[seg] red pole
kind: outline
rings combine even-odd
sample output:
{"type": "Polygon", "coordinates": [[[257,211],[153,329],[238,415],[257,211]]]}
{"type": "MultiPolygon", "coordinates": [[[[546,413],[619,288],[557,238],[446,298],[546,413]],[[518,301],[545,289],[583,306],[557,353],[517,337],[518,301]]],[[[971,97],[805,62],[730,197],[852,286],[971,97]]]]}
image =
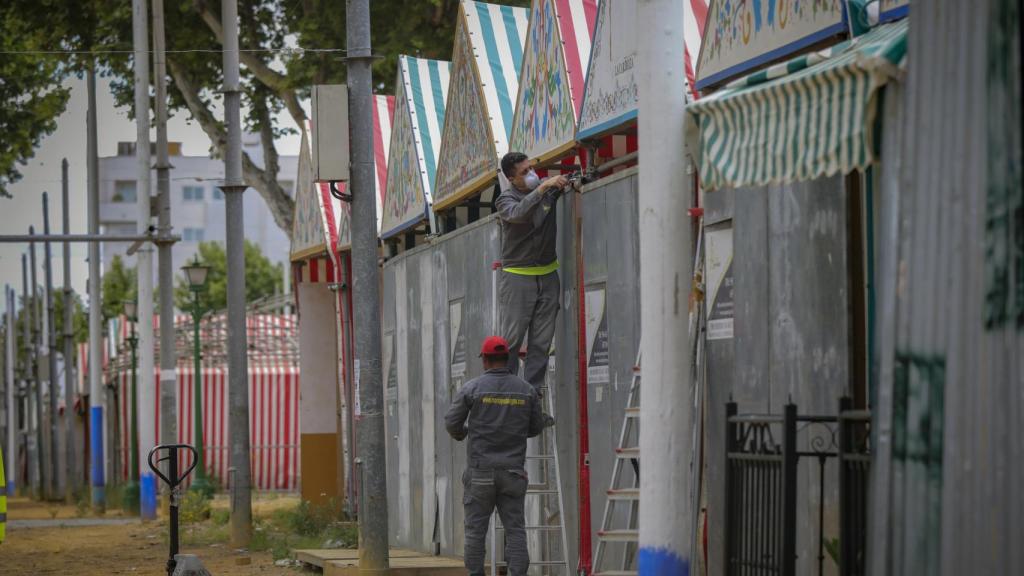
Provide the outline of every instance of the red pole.
{"type": "Polygon", "coordinates": [[[592,564],[589,449],[588,385],[587,374],[586,333],[586,316],[584,270],[582,243],[581,192],[575,191],[573,196],[574,222],[575,226],[574,235],[577,291],[578,301],[578,350],[579,396],[578,400],[579,414],[579,555],[578,574],[586,576],[591,574],[592,564]]]}

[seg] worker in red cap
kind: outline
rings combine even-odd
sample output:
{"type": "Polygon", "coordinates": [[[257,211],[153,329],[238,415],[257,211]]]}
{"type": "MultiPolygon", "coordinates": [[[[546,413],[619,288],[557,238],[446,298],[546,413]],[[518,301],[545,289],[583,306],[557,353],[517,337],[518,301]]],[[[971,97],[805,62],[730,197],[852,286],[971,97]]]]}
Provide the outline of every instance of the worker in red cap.
{"type": "Polygon", "coordinates": [[[485,373],[462,386],[456,394],[446,416],[446,429],[459,442],[468,436],[467,453],[468,469],[463,473],[465,522],[465,564],[470,576],[484,576],[485,542],[491,515],[496,507],[506,532],[506,554],[510,576],[526,575],[529,564],[525,530],[524,505],[528,484],[525,462],[527,439],[539,435],[545,426],[553,425],[553,418],[542,413],[538,392],[527,382],[509,371],[510,348],[506,340],[496,335],[484,339],[480,354],[485,373]]]}

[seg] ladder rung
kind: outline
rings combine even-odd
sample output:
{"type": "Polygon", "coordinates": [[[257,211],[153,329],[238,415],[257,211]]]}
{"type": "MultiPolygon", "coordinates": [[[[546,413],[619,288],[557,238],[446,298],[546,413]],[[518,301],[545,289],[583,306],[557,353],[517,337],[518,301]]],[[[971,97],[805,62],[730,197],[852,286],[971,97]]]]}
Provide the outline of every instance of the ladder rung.
{"type": "Polygon", "coordinates": [[[596,572],[591,576],[633,576],[639,573],[636,571],[624,571],[615,570],[611,571],[604,571],[596,572]]]}
{"type": "Polygon", "coordinates": [[[616,448],[616,457],[624,459],[632,459],[639,458],[640,454],[639,447],[630,447],[626,448],[616,448]]]}
{"type": "Polygon", "coordinates": [[[612,489],[607,491],[608,500],[618,500],[622,501],[627,500],[639,500],[640,495],[638,488],[630,488],[626,489],[612,489]]]}
{"type": "MultiPolygon", "coordinates": [[[[551,525],[549,526],[525,526],[524,528],[525,530],[546,531],[556,531],[561,530],[562,527],[559,525],[551,525]]],[[[496,526],[495,529],[505,531],[505,526],[496,526]]]]}
{"type": "Polygon", "coordinates": [[[559,492],[556,490],[550,489],[532,489],[527,491],[526,495],[547,495],[556,494],[559,492]]]}
{"type": "Polygon", "coordinates": [[[625,410],[625,415],[628,417],[640,417],[640,407],[627,407],[625,410]]]}
{"type": "Polygon", "coordinates": [[[621,530],[607,530],[598,531],[598,538],[605,541],[624,542],[638,542],[638,530],[621,530]]]}
{"type": "Polygon", "coordinates": [[[527,455],[526,458],[528,460],[553,460],[555,455],[527,455]]]}

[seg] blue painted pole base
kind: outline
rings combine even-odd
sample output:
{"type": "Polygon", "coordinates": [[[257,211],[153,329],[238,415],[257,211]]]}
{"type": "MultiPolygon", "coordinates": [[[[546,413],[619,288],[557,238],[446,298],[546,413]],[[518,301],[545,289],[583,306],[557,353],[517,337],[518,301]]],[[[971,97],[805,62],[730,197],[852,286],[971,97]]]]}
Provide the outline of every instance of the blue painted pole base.
{"type": "Polygon", "coordinates": [[[156,519],[157,505],[157,500],[156,479],[154,474],[150,472],[140,474],[140,491],[139,495],[140,499],[141,518],[144,520],[152,520],[156,519]]]}
{"type": "Polygon", "coordinates": [[[641,548],[638,557],[638,571],[639,575],[660,576],[690,576],[690,564],[688,559],[680,555],[675,551],[664,548],[641,548]]]}
{"type": "Polygon", "coordinates": [[[98,512],[104,512],[106,507],[105,486],[103,420],[103,406],[93,406],[90,410],[90,478],[93,509],[98,512]]]}

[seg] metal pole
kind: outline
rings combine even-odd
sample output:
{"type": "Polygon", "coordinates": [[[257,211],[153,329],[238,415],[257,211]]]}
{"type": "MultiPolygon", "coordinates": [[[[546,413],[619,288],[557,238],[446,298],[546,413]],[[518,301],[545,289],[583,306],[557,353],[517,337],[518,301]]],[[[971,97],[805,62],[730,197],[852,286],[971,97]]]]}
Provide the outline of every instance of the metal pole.
{"type": "MultiPolygon", "coordinates": [[[[34,388],[35,414],[35,454],[37,481],[35,488],[37,498],[42,499],[45,493],[46,478],[45,473],[45,448],[43,426],[43,403],[44,399],[40,361],[40,354],[42,350],[42,319],[41,300],[38,287],[36,250],[33,243],[30,253],[30,269],[32,292],[31,306],[32,332],[32,357],[34,388]]],[[[29,226],[29,235],[34,234],[34,227],[29,226]]]]}
{"type": "Polygon", "coordinates": [[[639,163],[640,260],[642,264],[641,311],[643,373],[640,442],[643,465],[639,519],[639,574],[684,575],[690,572],[692,539],[690,484],[691,449],[688,442],[678,441],[692,436],[692,373],[689,352],[688,307],[691,284],[691,223],[688,213],[691,191],[679,153],[685,153],[684,123],[685,119],[684,48],[682,28],[676,24],[684,19],[682,0],[641,0],[637,3],[638,75],[639,111],[638,125],[639,147],[644,156],[639,163]]]}
{"type": "Polygon", "coordinates": [[[160,438],[162,443],[173,444],[178,442],[177,419],[177,395],[176,352],[174,322],[172,242],[166,239],[171,233],[171,211],[169,173],[171,166],[168,156],[166,76],[164,14],[163,0],[152,0],[153,18],[154,70],[157,148],[156,164],[158,199],[158,237],[157,241],[160,308],[160,438]]]}
{"type": "MultiPolygon", "coordinates": [[[[59,234],[37,234],[35,235],[0,235],[0,243],[49,243],[58,242],[62,243],[69,242],[73,243],[86,242],[126,242],[137,243],[141,246],[144,242],[156,242],[157,238],[151,234],[112,235],[108,234],[71,234],[67,235],[59,234]]],[[[180,236],[170,236],[167,240],[175,241],[180,240],[180,236]]],[[[131,253],[131,248],[129,248],[129,256],[131,253]]]]}
{"type": "Polygon", "coordinates": [[[230,461],[234,474],[231,489],[231,543],[237,547],[246,547],[251,539],[252,525],[247,345],[245,300],[246,296],[244,242],[244,193],[246,186],[242,177],[238,26],[237,0],[223,0],[222,5],[222,20],[224,32],[223,60],[225,123],[227,131],[227,150],[225,156],[225,179],[222,189],[225,193],[226,215],[227,296],[229,393],[230,461]]]}
{"type": "MultiPolygon", "coordinates": [[[[91,241],[88,247],[89,280],[88,285],[89,307],[89,383],[90,413],[89,417],[90,453],[90,473],[92,504],[94,512],[105,513],[106,501],[105,497],[104,418],[105,394],[102,381],[102,301],[101,290],[102,284],[99,242],[91,241]]],[[[88,219],[88,234],[99,235],[98,133],[97,126],[95,62],[89,64],[87,76],[88,98],[87,125],[88,219]]]]}
{"type": "MultiPolygon", "coordinates": [[[[60,493],[59,470],[59,434],[57,412],[57,398],[59,389],[57,375],[57,353],[56,330],[54,310],[52,260],[52,246],[49,242],[44,247],[44,264],[45,286],[46,320],[48,347],[49,421],[49,492],[47,496],[50,500],[58,498],[60,493]]],[[[50,235],[48,192],[42,192],[44,234],[50,235]]]]}
{"type": "Polygon", "coordinates": [[[14,496],[16,484],[15,476],[17,469],[17,454],[18,412],[16,388],[15,363],[16,336],[15,319],[16,298],[14,289],[5,285],[5,294],[7,301],[6,367],[7,435],[7,445],[4,462],[6,473],[6,494],[10,497],[14,496]]]}
{"type": "MultiPolygon", "coordinates": [[[[35,250],[34,243],[30,249],[31,267],[27,267],[25,255],[22,256],[23,298],[23,312],[24,318],[23,329],[26,368],[25,372],[27,405],[26,418],[26,451],[30,464],[26,480],[34,492],[41,485],[42,471],[40,456],[38,452],[41,445],[41,438],[38,427],[41,420],[39,397],[33,397],[33,381],[38,392],[39,373],[38,364],[36,360],[37,345],[36,338],[35,250]],[[30,296],[27,270],[31,270],[32,292],[30,296]],[[33,447],[32,430],[34,418],[37,433],[33,447]],[[37,476],[33,483],[33,475],[37,476]]],[[[34,228],[30,226],[29,233],[34,232],[34,228]]],[[[41,491],[34,494],[41,497],[41,491]]]]}
{"type": "MultiPolygon", "coordinates": [[[[138,461],[144,461],[149,452],[155,445],[155,432],[154,409],[156,402],[154,385],[153,281],[152,258],[152,247],[145,243],[138,252],[137,267],[138,289],[138,325],[139,369],[142,375],[142,383],[134,400],[140,415],[139,426],[137,433],[139,454],[135,454],[138,461]]],[[[137,233],[144,234],[149,230],[151,218],[150,207],[150,185],[149,98],[148,13],[146,0],[133,0],[134,97],[137,137],[136,141],[137,181],[137,233]]],[[[141,517],[145,520],[156,519],[156,476],[147,468],[139,472],[139,493],[141,517]]]]}
{"type": "Polygon", "coordinates": [[[139,410],[137,378],[138,366],[137,352],[139,339],[136,330],[136,319],[132,317],[132,331],[128,341],[131,352],[131,379],[130,384],[131,390],[130,421],[126,431],[129,435],[130,448],[129,453],[129,482],[125,489],[125,502],[129,510],[134,513],[139,513],[142,499],[138,494],[140,490],[139,481],[139,450],[138,414],[139,410]]]}
{"type": "Polygon", "coordinates": [[[201,357],[200,324],[203,313],[200,301],[200,292],[198,288],[191,287],[193,296],[193,308],[192,312],[193,326],[193,336],[194,346],[193,351],[194,369],[193,373],[194,387],[194,442],[196,453],[196,474],[195,481],[191,484],[191,489],[206,496],[212,495],[213,487],[208,481],[206,475],[204,456],[204,439],[202,425],[203,418],[201,357]]]}
{"type": "MultiPolygon", "coordinates": [[[[65,487],[64,496],[67,503],[72,503],[78,487],[76,469],[76,458],[78,451],[75,446],[73,365],[74,349],[74,328],[73,324],[74,312],[73,291],[71,285],[71,265],[70,244],[66,242],[62,244],[63,268],[63,327],[64,385],[65,407],[63,422],[65,429],[65,487]]],[[[62,230],[65,235],[70,233],[68,162],[64,158],[62,164],[62,230]]]]}
{"type": "Polygon", "coordinates": [[[357,444],[364,476],[360,486],[366,505],[359,509],[359,566],[362,573],[382,573],[389,568],[388,541],[388,522],[382,376],[380,343],[381,339],[375,193],[373,183],[371,43],[369,1],[365,0],[347,0],[346,23],[351,147],[352,225],[353,290],[356,333],[356,388],[359,394],[360,412],[357,416],[357,444]]]}

